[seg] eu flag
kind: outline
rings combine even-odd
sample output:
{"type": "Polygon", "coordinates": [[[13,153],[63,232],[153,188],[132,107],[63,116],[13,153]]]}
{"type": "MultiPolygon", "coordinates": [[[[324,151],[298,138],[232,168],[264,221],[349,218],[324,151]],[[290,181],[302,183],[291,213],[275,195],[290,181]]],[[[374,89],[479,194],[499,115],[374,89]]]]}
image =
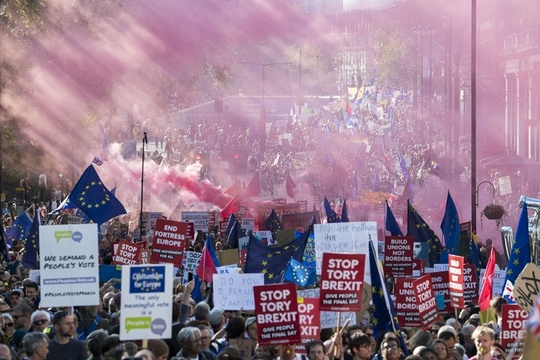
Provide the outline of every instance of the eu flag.
{"type": "Polygon", "coordinates": [[[104,223],[110,219],[122,214],[126,214],[126,210],[119,200],[105,187],[94,168],[91,164],[85,171],[73,189],[69,196],[70,201],[80,209],[95,223],[100,224],[104,223]]]}
{"type": "Polygon", "coordinates": [[[460,230],[461,232],[457,209],[451,196],[448,190],[445,213],[441,224],[441,228],[445,241],[445,248],[440,258],[440,263],[448,263],[448,255],[451,254],[457,255],[459,251],[460,237],[460,230]]]}
{"type": "Polygon", "coordinates": [[[33,269],[38,268],[39,237],[40,217],[39,212],[36,212],[29,234],[28,238],[25,244],[25,251],[23,255],[22,262],[23,267],[33,269]]]}
{"type": "Polygon", "coordinates": [[[530,242],[528,230],[528,224],[527,205],[524,201],[521,213],[517,226],[515,240],[510,255],[506,271],[504,285],[508,280],[513,284],[526,265],[531,261],[531,255],[530,242]]]}
{"type": "Polygon", "coordinates": [[[270,231],[274,234],[279,230],[283,230],[283,227],[280,220],[278,215],[277,214],[273,208],[271,212],[269,215],[262,225],[263,229],[270,231]]]}
{"type": "Polygon", "coordinates": [[[239,241],[238,243],[239,238],[244,237],[245,235],[244,231],[243,231],[239,222],[235,218],[235,221],[230,231],[227,235],[227,243],[229,248],[232,249],[237,249],[239,246],[239,241]]]}
{"type": "Polygon", "coordinates": [[[284,275],[284,280],[288,282],[293,282],[300,286],[306,287],[315,284],[316,278],[316,271],[315,267],[309,267],[293,258],[291,258],[284,275]]]}
{"type": "Polygon", "coordinates": [[[301,263],[307,241],[312,230],[311,227],[298,237],[286,245],[278,247],[270,247],[264,244],[250,233],[250,239],[248,244],[247,253],[244,273],[264,273],[265,284],[281,283],[284,276],[285,270],[291,258],[301,263]]]}
{"type": "Polygon", "coordinates": [[[349,222],[348,212],[347,209],[346,200],[344,200],[342,208],[341,217],[341,222],[349,222]]]}
{"type": "Polygon", "coordinates": [[[23,212],[17,217],[12,225],[9,236],[11,241],[22,240],[26,240],[32,225],[32,219],[28,216],[27,212],[23,212]]]}
{"type": "Polygon", "coordinates": [[[403,236],[402,232],[390,207],[389,206],[388,201],[385,200],[386,208],[386,222],[385,226],[387,231],[388,231],[394,236],[403,236]]]}
{"type": "Polygon", "coordinates": [[[331,207],[329,200],[328,200],[325,195],[324,200],[324,207],[326,212],[327,218],[327,222],[330,223],[336,223],[341,222],[341,220],[340,218],[337,214],[331,207]]]}
{"type": "Polygon", "coordinates": [[[429,244],[429,256],[428,260],[430,268],[434,266],[434,264],[438,263],[442,252],[442,245],[439,239],[435,233],[412,206],[408,200],[407,202],[407,213],[408,231],[407,235],[415,237],[415,242],[420,242],[429,244]]]}
{"type": "Polygon", "coordinates": [[[373,244],[370,240],[369,245],[369,255],[371,278],[373,311],[374,337],[377,339],[383,334],[390,331],[395,332],[400,329],[399,328],[393,302],[389,297],[384,278],[378,266],[378,262],[373,244]]]}

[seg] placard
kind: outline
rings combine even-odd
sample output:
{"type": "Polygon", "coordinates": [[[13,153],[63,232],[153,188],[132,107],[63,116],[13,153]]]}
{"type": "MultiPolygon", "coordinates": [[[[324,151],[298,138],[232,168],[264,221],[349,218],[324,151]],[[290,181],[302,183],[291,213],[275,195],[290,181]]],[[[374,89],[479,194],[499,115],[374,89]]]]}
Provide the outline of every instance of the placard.
{"type": "Polygon", "coordinates": [[[196,212],[182,211],[181,216],[181,222],[190,222],[194,224],[194,232],[201,231],[208,232],[209,228],[209,216],[208,212],[196,212]]]}
{"type": "Polygon", "coordinates": [[[147,339],[166,339],[171,338],[173,289],[173,264],[161,264],[159,265],[135,265],[122,267],[122,295],[121,310],[122,316],[120,324],[120,337],[121,341],[147,339]]]}
{"type": "Polygon", "coordinates": [[[450,295],[450,303],[452,307],[456,307],[462,309],[464,306],[464,296],[463,275],[464,257],[451,254],[448,256],[449,265],[448,269],[449,273],[450,295]]]}
{"type": "Polygon", "coordinates": [[[516,303],[520,305],[522,309],[530,313],[537,297],[540,292],[540,269],[533,263],[528,263],[517,278],[514,285],[513,294],[516,303]]]}
{"type": "Polygon", "coordinates": [[[444,308],[438,307],[440,314],[446,314],[453,313],[454,309],[450,305],[450,294],[449,275],[449,271],[439,271],[430,273],[432,280],[433,287],[435,295],[441,297],[444,302],[444,308]]]}
{"type": "Polygon", "coordinates": [[[321,277],[320,310],[343,311],[361,311],[362,307],[362,292],[364,279],[365,259],[365,255],[361,254],[351,254],[323,253],[322,266],[323,272],[321,277]]]}
{"type": "MultiPolygon", "coordinates": [[[[335,328],[339,317],[340,321],[340,327],[344,326],[347,320],[350,319],[349,325],[356,325],[356,312],[340,312],[340,316],[338,316],[338,312],[332,311],[320,311],[320,327],[323,329],[331,328],[335,328]]],[[[307,289],[297,290],[298,297],[306,299],[316,299],[317,302],[319,302],[320,294],[320,288],[313,288],[311,289],[307,289]]],[[[365,283],[364,290],[363,303],[363,307],[368,308],[371,300],[371,287],[365,283]]]]}
{"type": "Polygon", "coordinates": [[[202,257],[202,253],[194,251],[187,251],[184,253],[183,260],[183,264],[184,270],[195,275],[197,272],[200,260],[202,257]]]}
{"type": "MultiPolygon", "coordinates": [[[[336,253],[363,254],[367,257],[369,253],[369,240],[377,241],[377,222],[350,222],[348,223],[340,223],[314,224],[315,244],[315,248],[317,263],[317,275],[321,275],[321,261],[323,253],[336,253]]],[[[364,271],[366,282],[370,283],[370,275],[369,262],[365,262],[365,267],[364,271]]]]}
{"type": "MultiPolygon", "coordinates": [[[[158,219],[157,218],[152,247],[151,263],[171,263],[178,267],[182,266],[182,260],[189,234],[189,224],[184,222],[180,222],[172,220],[158,219]]],[[[194,237],[192,233],[190,237],[194,237]]]]}
{"type": "Polygon", "coordinates": [[[138,263],[140,258],[140,253],[146,243],[133,243],[127,240],[123,240],[118,242],[117,246],[115,246],[115,253],[112,264],[115,265],[134,265],[138,263]]]}
{"type": "Polygon", "coordinates": [[[504,347],[507,354],[512,354],[512,356],[509,360],[519,359],[522,353],[527,330],[525,326],[529,315],[529,313],[521,308],[518,304],[502,304],[502,316],[501,331],[499,337],[501,345],[504,347]]]}
{"type": "Polygon", "coordinates": [[[476,267],[473,264],[467,263],[464,266],[464,281],[463,285],[464,291],[464,298],[465,302],[469,302],[476,303],[478,302],[478,287],[479,287],[477,279],[476,267]]]}
{"type": "Polygon", "coordinates": [[[428,330],[432,324],[439,320],[439,315],[431,278],[431,274],[427,274],[412,282],[412,285],[416,295],[418,308],[420,319],[420,325],[424,330],[428,330]]]}
{"type": "Polygon", "coordinates": [[[410,278],[396,278],[394,291],[395,297],[395,307],[397,319],[400,326],[411,327],[420,327],[420,321],[416,296],[413,286],[413,281],[416,279],[410,278]]]}
{"type": "Polygon", "coordinates": [[[296,284],[292,283],[285,283],[281,284],[276,284],[257,286],[254,287],[255,302],[258,334],[258,342],[260,346],[287,344],[296,344],[301,342],[297,299],[296,284]]]}
{"type": "Polygon", "coordinates": [[[83,306],[99,305],[98,230],[97,224],[69,224],[67,225],[48,225],[39,227],[40,265],[41,280],[40,285],[41,299],[40,306],[46,308],[50,307],[83,306]]]}
{"type": "Polygon", "coordinates": [[[301,354],[306,354],[305,344],[313,340],[318,340],[320,337],[320,317],[319,300],[314,298],[298,298],[298,303],[299,319],[301,334],[301,344],[298,344],[295,351],[301,354]]]}
{"type": "Polygon", "coordinates": [[[385,236],[384,266],[385,274],[397,276],[408,276],[412,275],[413,269],[413,256],[414,248],[413,250],[414,237],[410,236],[385,236]]]}
{"type": "MultiPolygon", "coordinates": [[[[496,268],[494,271],[493,281],[492,298],[503,295],[502,294],[502,288],[503,290],[505,284],[504,280],[505,280],[506,271],[505,270],[501,270],[496,268]]],[[[481,278],[480,284],[482,284],[482,280],[484,276],[485,270],[486,269],[481,269],[480,274],[480,280],[481,278]]],[[[479,293],[481,293],[481,287],[478,292],[479,293]]]]}
{"type": "Polygon", "coordinates": [[[247,231],[254,231],[254,226],[255,228],[254,222],[254,218],[242,218],[241,221],[241,227],[247,231]]]}
{"type": "Polygon", "coordinates": [[[255,286],[264,284],[264,274],[260,273],[247,274],[233,273],[228,273],[226,274],[214,274],[212,284],[214,289],[213,294],[213,299],[215,307],[227,310],[255,310],[255,305],[253,289],[255,286]]]}

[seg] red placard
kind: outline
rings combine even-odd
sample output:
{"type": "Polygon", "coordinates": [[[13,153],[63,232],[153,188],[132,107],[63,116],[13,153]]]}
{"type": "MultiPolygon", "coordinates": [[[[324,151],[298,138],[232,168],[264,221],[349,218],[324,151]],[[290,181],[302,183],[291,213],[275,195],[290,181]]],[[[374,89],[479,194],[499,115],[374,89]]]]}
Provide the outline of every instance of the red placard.
{"type": "Polygon", "coordinates": [[[296,348],[296,352],[302,354],[306,354],[305,344],[313,340],[318,340],[320,337],[320,321],[319,300],[316,298],[298,298],[298,303],[299,319],[301,334],[301,344],[297,344],[296,348]]]}
{"type": "Polygon", "coordinates": [[[430,274],[426,274],[418,279],[413,281],[412,285],[416,295],[418,308],[420,319],[420,325],[422,329],[427,330],[434,323],[439,320],[439,315],[437,307],[437,303],[434,292],[431,276],[430,274]]]}
{"type": "Polygon", "coordinates": [[[434,272],[430,273],[431,275],[434,292],[436,296],[442,296],[444,300],[444,309],[439,309],[439,313],[443,314],[447,314],[455,312],[450,306],[449,277],[449,271],[440,271],[438,272],[434,272]]]}
{"type": "Polygon", "coordinates": [[[362,303],[362,295],[365,261],[365,254],[323,253],[322,264],[322,270],[320,296],[320,311],[361,311],[362,303]]]}
{"type": "Polygon", "coordinates": [[[412,267],[413,271],[412,275],[416,277],[416,276],[420,276],[424,275],[425,271],[425,260],[420,258],[416,258],[412,260],[413,265],[412,267]]]}
{"type": "Polygon", "coordinates": [[[511,360],[519,359],[522,354],[526,329],[525,325],[528,317],[528,312],[524,310],[517,304],[502,304],[502,319],[500,337],[501,344],[505,349],[507,354],[513,354],[511,360]]]}
{"type": "Polygon", "coordinates": [[[188,239],[193,237],[193,231],[190,235],[189,231],[192,231],[193,227],[193,223],[188,223],[162,219],[157,219],[153,237],[152,252],[150,263],[172,263],[177,267],[182,267],[182,260],[188,239]]]}
{"type": "Polygon", "coordinates": [[[137,243],[133,243],[127,240],[123,240],[119,242],[114,255],[112,265],[136,265],[139,261],[141,250],[145,247],[145,242],[137,243]]]}
{"type": "Polygon", "coordinates": [[[408,276],[412,275],[413,267],[413,250],[414,237],[410,236],[386,236],[385,239],[384,266],[386,274],[391,275],[408,276]]]}
{"type": "Polygon", "coordinates": [[[257,316],[258,342],[261,346],[285,344],[295,344],[301,342],[301,338],[297,298],[296,284],[292,283],[285,283],[281,284],[277,284],[258,286],[253,287],[254,291],[255,307],[257,316]]]}
{"type": "Polygon", "coordinates": [[[450,254],[448,257],[449,271],[450,297],[450,304],[452,307],[463,308],[464,306],[464,264],[464,257],[450,254]]]}
{"type": "Polygon", "coordinates": [[[417,301],[414,289],[412,284],[415,279],[411,278],[396,278],[395,288],[394,288],[396,308],[396,315],[400,326],[416,327],[420,326],[420,319],[419,317],[417,301]]]}
{"type": "Polygon", "coordinates": [[[478,300],[478,283],[477,278],[476,267],[472,264],[466,263],[464,266],[464,298],[466,302],[471,302],[476,303],[478,300]]]}

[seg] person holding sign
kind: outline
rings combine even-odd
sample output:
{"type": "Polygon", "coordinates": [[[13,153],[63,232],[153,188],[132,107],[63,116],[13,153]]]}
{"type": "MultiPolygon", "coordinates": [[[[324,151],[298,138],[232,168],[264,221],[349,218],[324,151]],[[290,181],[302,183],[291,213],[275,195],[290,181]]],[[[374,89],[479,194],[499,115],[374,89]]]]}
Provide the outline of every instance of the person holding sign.
{"type": "Polygon", "coordinates": [[[477,349],[477,354],[469,359],[472,360],[498,360],[491,355],[491,348],[495,342],[495,336],[496,334],[494,330],[486,326],[481,325],[476,328],[472,335],[475,344],[477,349]]]}

